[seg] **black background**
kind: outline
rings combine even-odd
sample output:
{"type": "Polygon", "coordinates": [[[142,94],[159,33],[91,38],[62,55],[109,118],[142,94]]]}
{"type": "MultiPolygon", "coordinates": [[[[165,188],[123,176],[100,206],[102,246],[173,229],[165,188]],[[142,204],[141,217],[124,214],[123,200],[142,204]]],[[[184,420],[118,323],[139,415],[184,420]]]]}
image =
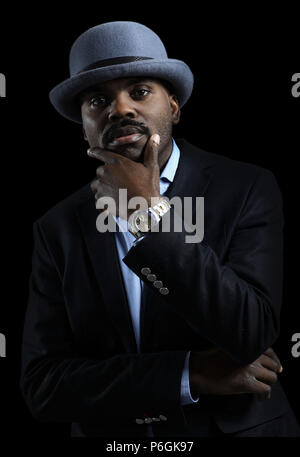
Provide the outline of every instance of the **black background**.
{"type": "Polygon", "coordinates": [[[300,360],[291,356],[292,335],[300,331],[299,313],[298,186],[299,123],[300,99],[291,96],[291,76],[300,70],[295,10],[255,10],[237,7],[230,9],[213,5],[209,12],[203,7],[194,10],[183,4],[165,5],[164,11],[156,4],[123,4],[122,8],[113,2],[108,6],[70,5],[64,13],[57,5],[4,9],[1,19],[1,50],[0,71],[7,76],[7,98],[0,98],[1,202],[1,259],[2,267],[0,323],[0,332],[7,336],[7,357],[0,360],[1,437],[38,437],[69,436],[69,427],[64,424],[40,424],[30,416],[19,390],[19,371],[21,338],[27,299],[32,249],[32,223],[49,208],[91,180],[94,176],[96,165],[86,154],[87,144],[83,140],[80,125],[67,121],[54,110],[48,100],[48,92],[57,84],[68,77],[68,56],[71,45],[80,33],[97,24],[113,20],[131,20],[140,22],[152,28],[164,41],[170,57],[184,60],[191,68],[195,77],[195,85],[192,97],[182,111],[181,123],[174,132],[175,137],[184,137],[190,142],[206,150],[270,169],[276,177],[283,195],[285,219],[285,269],[281,335],[274,347],[281,359],[284,369],[280,380],[300,421],[300,398],[298,393],[300,360]]]}

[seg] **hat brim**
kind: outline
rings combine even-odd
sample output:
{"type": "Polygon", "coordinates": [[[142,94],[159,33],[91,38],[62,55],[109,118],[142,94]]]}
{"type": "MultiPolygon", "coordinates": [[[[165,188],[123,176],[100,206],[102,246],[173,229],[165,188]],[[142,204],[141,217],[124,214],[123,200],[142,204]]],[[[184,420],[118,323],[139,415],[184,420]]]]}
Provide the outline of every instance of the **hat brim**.
{"type": "Polygon", "coordinates": [[[187,102],[192,92],[194,79],[190,68],[182,61],[174,59],[161,60],[155,59],[144,60],[98,68],[80,73],[64,81],[53,88],[49,94],[50,101],[57,111],[63,116],[68,119],[78,123],[82,123],[81,110],[77,96],[83,91],[96,84],[116,79],[130,77],[139,77],[143,76],[147,77],[158,78],[168,81],[173,87],[181,108],[187,102]]]}

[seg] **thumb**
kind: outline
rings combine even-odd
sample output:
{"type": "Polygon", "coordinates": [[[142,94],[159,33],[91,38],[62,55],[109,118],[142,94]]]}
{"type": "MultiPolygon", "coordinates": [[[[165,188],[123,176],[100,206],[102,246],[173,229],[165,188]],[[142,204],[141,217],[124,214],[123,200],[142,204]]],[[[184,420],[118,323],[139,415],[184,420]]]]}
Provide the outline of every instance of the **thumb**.
{"type": "Polygon", "coordinates": [[[147,167],[152,167],[156,165],[158,165],[158,152],[160,141],[160,136],[157,134],[153,134],[149,139],[146,146],[144,154],[144,165],[147,167]]]}

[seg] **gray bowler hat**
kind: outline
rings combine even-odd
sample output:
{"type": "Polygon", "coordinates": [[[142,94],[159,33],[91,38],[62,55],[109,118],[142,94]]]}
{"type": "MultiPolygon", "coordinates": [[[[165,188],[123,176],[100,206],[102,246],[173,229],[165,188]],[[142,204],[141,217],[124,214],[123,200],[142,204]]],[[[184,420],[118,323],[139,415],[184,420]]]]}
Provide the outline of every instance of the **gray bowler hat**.
{"type": "Polygon", "coordinates": [[[76,39],[71,49],[69,58],[70,78],[64,81],[52,89],[49,95],[51,102],[58,112],[65,117],[78,123],[82,123],[80,105],[77,97],[80,92],[96,84],[119,78],[146,76],[166,80],[172,85],[181,107],[186,103],[190,96],[193,88],[193,75],[189,67],[182,61],[168,58],[166,50],[158,35],[147,27],[139,23],[124,21],[117,21],[102,24],[88,29],[76,39]]]}

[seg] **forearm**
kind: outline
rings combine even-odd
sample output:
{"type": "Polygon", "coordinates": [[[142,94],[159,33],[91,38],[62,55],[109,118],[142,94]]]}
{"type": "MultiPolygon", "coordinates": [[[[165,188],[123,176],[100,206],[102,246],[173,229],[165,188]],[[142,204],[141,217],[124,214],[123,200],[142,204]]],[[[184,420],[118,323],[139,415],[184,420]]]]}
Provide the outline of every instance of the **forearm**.
{"type": "Polygon", "coordinates": [[[174,245],[169,243],[168,250],[162,247],[164,243],[151,243],[151,252],[149,256],[150,248],[142,251],[142,244],[150,243],[150,238],[143,241],[128,254],[126,263],[137,274],[146,281],[140,272],[144,265],[151,266],[151,270],[169,291],[168,295],[163,297],[189,326],[201,336],[227,351],[242,362],[254,360],[265,349],[273,344],[278,334],[278,324],[280,291],[275,304],[276,314],[271,310],[274,305],[272,299],[240,277],[234,270],[221,264],[217,256],[211,248],[204,243],[186,247],[182,256],[177,259],[178,243],[174,238],[174,245]],[[173,266],[168,270],[166,265],[154,265],[153,257],[162,255],[163,250],[163,257],[168,259],[168,263],[173,266]],[[191,259],[198,259],[194,261],[191,269],[191,259]],[[135,249],[141,249],[136,253],[135,249]]]}
{"type": "MultiPolygon", "coordinates": [[[[180,406],[180,383],[186,352],[174,351],[151,354],[123,354],[104,360],[95,360],[79,357],[58,357],[50,356],[37,359],[23,365],[21,385],[23,393],[29,408],[34,416],[39,420],[107,423],[116,419],[126,422],[132,422],[138,417],[143,417],[145,412],[155,415],[166,414],[180,406]]],[[[31,348],[24,346],[23,360],[29,360],[31,348]]]]}
{"type": "MultiPolygon", "coordinates": [[[[180,384],[186,351],[139,354],[123,352],[122,346],[109,346],[111,341],[108,336],[103,335],[103,340],[95,349],[95,343],[74,330],[74,322],[65,301],[64,276],[56,267],[58,263],[52,254],[48,240],[39,224],[34,224],[35,249],[33,255],[33,268],[29,286],[29,300],[25,319],[23,336],[21,388],[29,408],[36,419],[53,421],[114,422],[116,417],[127,422],[144,415],[144,412],[163,414],[169,409],[180,407],[180,384]]],[[[104,332],[103,323],[99,321],[98,333],[104,332]]],[[[81,304],[84,314],[84,299],[81,304]]],[[[81,325],[79,315],[77,325],[81,325]]]]}
{"type": "MultiPolygon", "coordinates": [[[[205,240],[200,243],[185,243],[187,233],[183,225],[183,230],[177,233],[174,229],[173,214],[171,214],[171,225],[169,233],[161,231],[150,233],[136,246],[131,249],[123,261],[162,298],[199,335],[230,354],[237,362],[246,363],[253,361],[268,347],[272,345],[278,336],[282,281],[282,215],[280,203],[272,180],[266,196],[275,194],[274,201],[260,200],[255,194],[248,202],[249,210],[245,210],[230,239],[224,241],[228,246],[223,252],[221,257],[205,240]],[[160,291],[142,273],[142,268],[147,266],[168,291],[167,295],[160,295],[160,291]]],[[[174,217],[180,218],[173,210],[174,217]]]]}

